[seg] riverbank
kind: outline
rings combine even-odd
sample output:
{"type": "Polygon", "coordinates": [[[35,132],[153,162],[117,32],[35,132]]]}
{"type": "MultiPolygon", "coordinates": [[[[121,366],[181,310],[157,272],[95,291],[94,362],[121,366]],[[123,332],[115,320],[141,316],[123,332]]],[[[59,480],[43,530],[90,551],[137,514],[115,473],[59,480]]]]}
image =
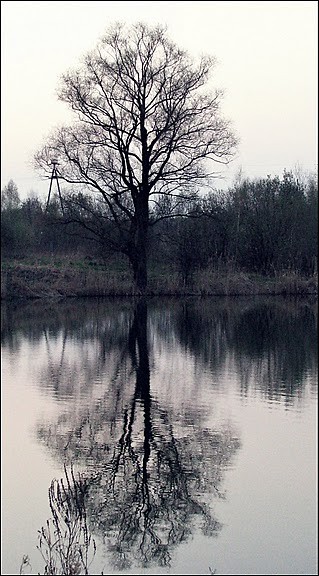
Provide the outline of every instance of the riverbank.
{"type": "MultiPolygon", "coordinates": [[[[100,265],[94,262],[83,263],[54,261],[46,264],[28,264],[21,262],[7,261],[2,264],[1,277],[1,300],[47,298],[86,297],[113,297],[136,296],[130,272],[123,267],[100,265]]],[[[318,280],[317,275],[310,278],[304,278],[293,272],[282,273],[271,277],[265,277],[232,270],[220,270],[208,269],[194,273],[191,283],[185,286],[177,273],[167,268],[167,270],[151,270],[149,274],[148,296],[218,296],[256,295],[260,294],[277,295],[305,295],[318,293],[318,280]]]]}

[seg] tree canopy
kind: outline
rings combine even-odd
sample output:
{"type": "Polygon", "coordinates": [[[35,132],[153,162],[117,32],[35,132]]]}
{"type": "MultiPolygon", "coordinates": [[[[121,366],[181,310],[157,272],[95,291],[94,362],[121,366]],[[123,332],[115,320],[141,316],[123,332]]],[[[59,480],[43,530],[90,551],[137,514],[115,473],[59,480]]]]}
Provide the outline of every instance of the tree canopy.
{"type": "Polygon", "coordinates": [[[19,207],[20,203],[20,198],[17,185],[15,183],[11,178],[6,186],[5,185],[1,192],[1,211],[8,209],[14,209],[19,207]]]}

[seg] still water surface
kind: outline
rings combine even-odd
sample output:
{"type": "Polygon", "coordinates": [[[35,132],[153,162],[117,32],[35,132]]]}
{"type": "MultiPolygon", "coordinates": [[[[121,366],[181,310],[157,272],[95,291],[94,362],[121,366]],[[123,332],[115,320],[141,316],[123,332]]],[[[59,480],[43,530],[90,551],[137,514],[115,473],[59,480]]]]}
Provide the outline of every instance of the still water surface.
{"type": "Polygon", "coordinates": [[[39,530],[52,515],[47,493],[52,480],[71,478],[71,470],[85,478],[87,524],[98,548],[89,573],[98,574],[158,574],[268,574],[317,574],[317,302],[281,299],[277,297],[173,301],[160,299],[134,305],[133,301],[94,300],[8,304],[2,307],[2,574],[18,574],[23,555],[28,555],[32,569],[26,567],[25,573],[43,573],[44,563],[37,547],[39,530]]]}

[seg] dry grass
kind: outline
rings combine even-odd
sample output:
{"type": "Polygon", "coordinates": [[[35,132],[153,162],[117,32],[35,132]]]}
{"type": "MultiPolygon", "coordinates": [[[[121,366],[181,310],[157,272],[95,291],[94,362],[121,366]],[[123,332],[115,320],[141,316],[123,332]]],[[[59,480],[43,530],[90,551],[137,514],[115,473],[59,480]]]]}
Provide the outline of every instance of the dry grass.
{"type": "MultiPolygon", "coordinates": [[[[108,266],[100,266],[90,262],[59,261],[59,262],[24,264],[26,263],[12,263],[2,268],[1,281],[1,299],[25,298],[40,298],[126,296],[135,296],[135,291],[130,272],[123,267],[112,264],[108,266]]],[[[304,278],[292,271],[280,273],[272,277],[265,277],[249,274],[233,269],[219,269],[209,268],[195,272],[191,280],[186,286],[175,271],[168,269],[164,271],[151,270],[149,274],[148,295],[181,296],[187,295],[206,296],[220,295],[224,296],[270,294],[297,295],[318,294],[318,280],[317,275],[310,278],[304,278]]]]}
{"type": "MultiPolygon", "coordinates": [[[[37,547],[44,562],[44,575],[63,575],[70,576],[84,574],[89,574],[89,568],[94,558],[96,550],[95,543],[88,530],[85,504],[86,494],[86,482],[84,477],[79,474],[76,479],[71,465],[70,472],[64,466],[65,477],[59,480],[52,480],[49,490],[49,502],[52,516],[39,531],[39,543],[37,547]]],[[[23,556],[20,568],[20,576],[28,568],[32,569],[28,556],[23,556]]]]}

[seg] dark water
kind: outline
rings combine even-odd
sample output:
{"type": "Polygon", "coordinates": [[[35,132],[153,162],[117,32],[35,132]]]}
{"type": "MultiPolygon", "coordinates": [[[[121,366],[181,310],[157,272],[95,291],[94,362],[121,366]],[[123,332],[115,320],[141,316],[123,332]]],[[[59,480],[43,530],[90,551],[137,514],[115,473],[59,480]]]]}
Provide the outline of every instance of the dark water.
{"type": "Polygon", "coordinates": [[[32,569],[26,566],[25,573],[44,573],[44,562],[37,548],[38,532],[51,516],[47,489],[53,479],[70,481],[72,471],[84,479],[87,526],[98,547],[89,573],[120,574],[260,574],[317,574],[317,304],[311,301],[274,298],[188,300],[184,301],[157,300],[136,304],[131,301],[91,300],[3,305],[2,322],[2,574],[18,574],[23,555],[28,555],[32,569]]]}

